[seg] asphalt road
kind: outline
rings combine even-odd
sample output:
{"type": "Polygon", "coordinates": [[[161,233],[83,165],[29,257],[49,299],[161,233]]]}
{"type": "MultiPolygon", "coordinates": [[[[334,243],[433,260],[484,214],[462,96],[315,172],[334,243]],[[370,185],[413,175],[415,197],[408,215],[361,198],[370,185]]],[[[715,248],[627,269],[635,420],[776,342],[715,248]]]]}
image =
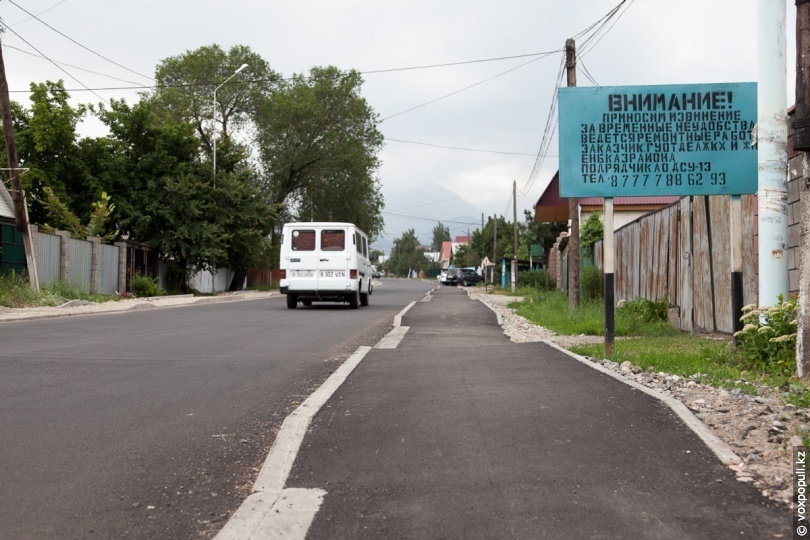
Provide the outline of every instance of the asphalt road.
{"type": "Polygon", "coordinates": [[[672,411],[655,398],[575,360],[563,352],[543,343],[512,344],[503,334],[492,311],[456,288],[442,287],[429,300],[417,303],[401,320],[409,330],[397,349],[372,349],[314,418],[285,486],[289,489],[324,490],[323,502],[309,530],[309,539],[465,538],[571,539],[588,538],[664,539],[789,538],[791,518],[786,508],[763,497],[754,486],[736,481],[735,475],[672,411]]]}
{"type": "Polygon", "coordinates": [[[281,421],[360,345],[373,345],[390,329],[392,318],[408,303],[421,297],[429,284],[385,279],[372,296],[370,306],[351,311],[345,304],[317,304],[311,308],[288,310],[282,298],[0,324],[0,538],[198,538],[214,534],[249,491],[281,421]]]}

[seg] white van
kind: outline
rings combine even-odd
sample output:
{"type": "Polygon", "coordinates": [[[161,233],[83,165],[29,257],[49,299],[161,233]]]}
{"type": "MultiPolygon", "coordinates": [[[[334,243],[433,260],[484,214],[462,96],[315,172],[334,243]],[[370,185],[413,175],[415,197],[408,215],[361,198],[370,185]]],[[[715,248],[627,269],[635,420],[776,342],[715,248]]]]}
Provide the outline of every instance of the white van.
{"type": "Polygon", "coordinates": [[[362,305],[367,307],[372,291],[372,268],[369,258],[367,235],[352,223],[323,222],[286,223],[283,227],[280,261],[280,292],[286,295],[288,309],[296,309],[298,302],[308,307],[315,301],[347,302],[353,310],[362,305]]]}

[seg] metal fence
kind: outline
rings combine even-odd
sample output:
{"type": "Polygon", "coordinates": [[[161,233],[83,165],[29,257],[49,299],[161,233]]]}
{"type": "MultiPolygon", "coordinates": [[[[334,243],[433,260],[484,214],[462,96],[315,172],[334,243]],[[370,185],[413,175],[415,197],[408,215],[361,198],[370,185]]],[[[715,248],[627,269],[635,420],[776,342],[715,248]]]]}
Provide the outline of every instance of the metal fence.
{"type": "Polygon", "coordinates": [[[60,251],[61,241],[59,236],[39,232],[38,236],[36,262],[38,277],[40,285],[44,285],[60,280],[60,251]]]}
{"type": "Polygon", "coordinates": [[[118,278],[119,280],[119,260],[120,250],[117,246],[101,244],[100,247],[100,254],[99,279],[98,292],[104,294],[115,294],[119,289],[118,278]]]}
{"type": "Polygon", "coordinates": [[[70,238],[69,281],[70,283],[82,286],[86,292],[90,292],[92,264],[92,243],[87,241],[70,238]]]}

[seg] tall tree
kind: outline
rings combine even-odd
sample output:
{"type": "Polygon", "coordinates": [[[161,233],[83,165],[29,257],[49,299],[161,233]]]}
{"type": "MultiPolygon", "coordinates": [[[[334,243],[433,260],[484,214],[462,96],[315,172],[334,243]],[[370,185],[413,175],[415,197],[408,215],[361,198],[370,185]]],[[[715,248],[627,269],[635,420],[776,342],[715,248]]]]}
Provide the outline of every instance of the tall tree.
{"type": "Polygon", "coordinates": [[[387,264],[389,271],[399,276],[406,276],[409,271],[416,271],[425,270],[429,267],[430,262],[424,254],[424,250],[419,247],[420,243],[415,233],[414,229],[409,229],[403,233],[401,237],[397,238],[394,242],[387,264]]]}
{"type": "Polygon", "coordinates": [[[12,104],[19,161],[21,166],[30,170],[21,177],[23,187],[30,198],[30,218],[33,223],[44,223],[48,215],[43,205],[45,194],[43,188],[50,188],[67,206],[70,210],[86,220],[92,211],[92,203],[98,199],[98,193],[86,193],[88,181],[86,168],[77,143],[76,126],[86,113],[85,105],[74,108],[68,104],[69,95],[61,80],[57,82],[31,83],[31,106],[28,110],[17,104],[12,104]],[[79,196],[88,195],[85,199],[79,196]]]}
{"type": "Polygon", "coordinates": [[[439,221],[433,229],[432,234],[432,240],[431,249],[436,252],[441,251],[443,242],[451,240],[450,230],[449,226],[445,226],[439,221]]]}
{"type": "Polygon", "coordinates": [[[361,94],[362,77],[357,71],[342,72],[334,67],[316,67],[306,76],[298,74],[280,83],[270,97],[261,101],[256,119],[257,139],[267,189],[275,203],[286,203],[288,215],[294,219],[316,217],[323,219],[352,221],[375,239],[382,230],[383,222],[380,213],[383,201],[376,172],[379,166],[378,154],[384,138],[377,128],[377,116],[361,94]]]}
{"type": "Polygon", "coordinates": [[[162,60],[157,66],[155,78],[157,86],[152,95],[158,114],[172,123],[188,123],[192,125],[201,143],[201,147],[208,156],[212,155],[214,137],[217,139],[217,170],[233,171],[233,165],[241,160],[229,160],[230,151],[246,153],[246,147],[234,144],[230,137],[231,133],[254,123],[256,114],[256,105],[269,95],[280,78],[262,57],[245,45],[235,45],[226,52],[219,45],[213,44],[162,60]],[[231,77],[243,64],[247,64],[247,68],[217,91],[216,110],[214,104],[214,90],[231,77]]]}

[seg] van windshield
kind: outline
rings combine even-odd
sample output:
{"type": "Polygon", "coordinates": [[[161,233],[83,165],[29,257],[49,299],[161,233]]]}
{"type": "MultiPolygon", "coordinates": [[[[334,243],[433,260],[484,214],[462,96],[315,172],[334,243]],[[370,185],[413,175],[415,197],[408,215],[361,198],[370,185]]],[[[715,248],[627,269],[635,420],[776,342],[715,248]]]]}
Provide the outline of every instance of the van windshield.
{"type": "Polygon", "coordinates": [[[323,230],[321,233],[321,251],[344,251],[345,247],[345,230],[323,230]]]}

